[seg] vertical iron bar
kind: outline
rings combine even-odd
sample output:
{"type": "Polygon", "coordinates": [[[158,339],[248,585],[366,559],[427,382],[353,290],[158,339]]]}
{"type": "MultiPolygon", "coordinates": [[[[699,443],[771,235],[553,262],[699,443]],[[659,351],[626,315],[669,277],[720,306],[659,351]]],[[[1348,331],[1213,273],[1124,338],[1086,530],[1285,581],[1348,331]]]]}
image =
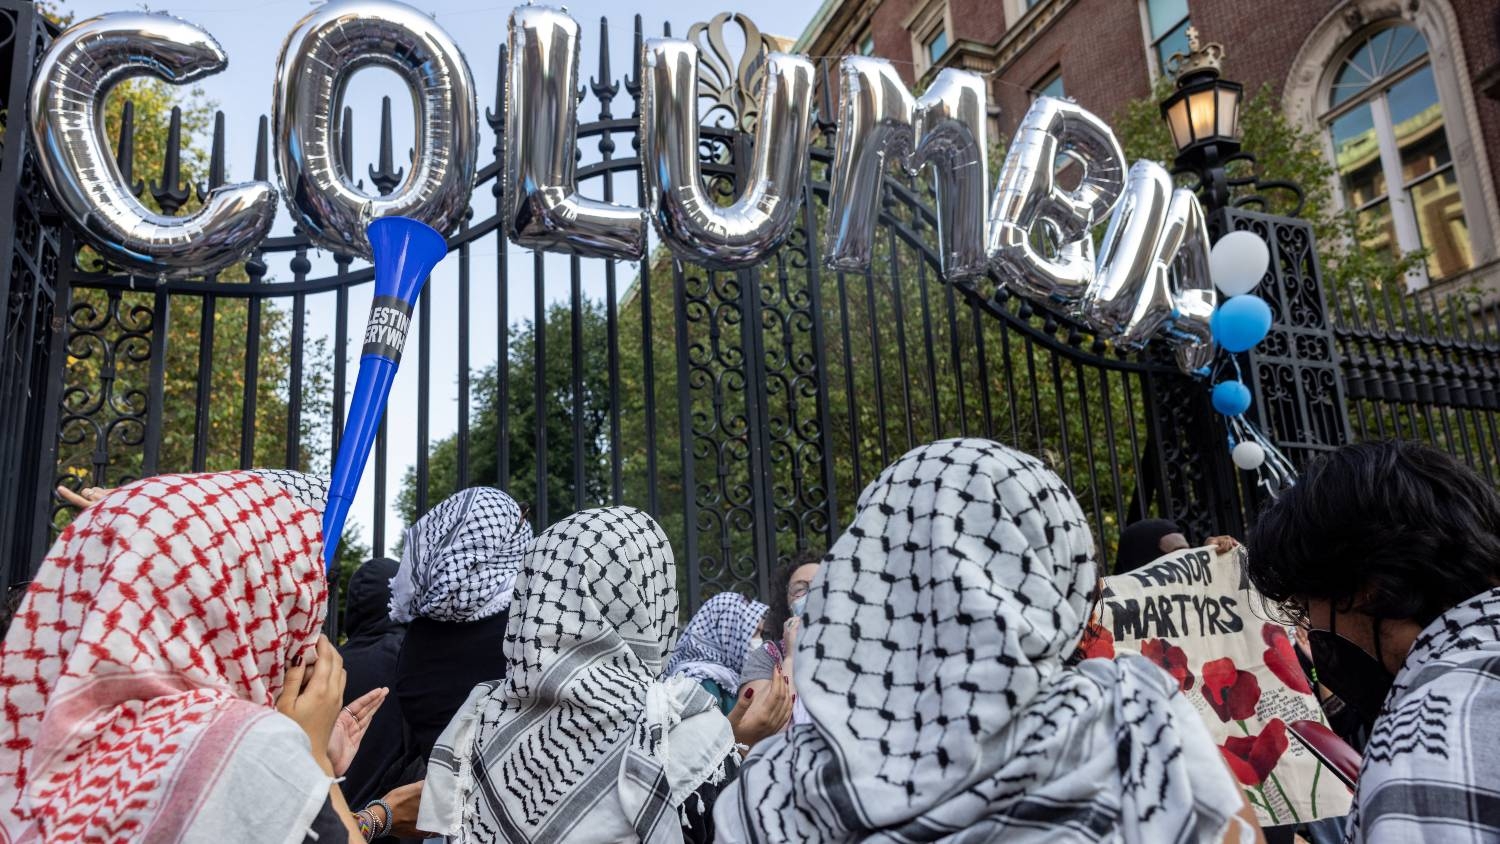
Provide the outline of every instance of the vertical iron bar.
{"type": "Polygon", "coordinates": [[[545,401],[547,389],[546,368],[546,329],[547,325],[544,283],[545,279],[544,256],[540,251],[533,252],[533,282],[534,304],[533,324],[534,412],[534,468],[535,500],[533,505],[538,531],[551,524],[548,508],[547,438],[546,429],[547,410],[545,401]]]}
{"type": "Polygon", "coordinates": [[[288,391],[286,460],[287,469],[300,470],[302,465],[300,443],[301,431],[302,401],[305,330],[305,294],[297,293],[293,298],[293,323],[291,339],[288,391]]]}
{"type": "Polygon", "coordinates": [[[159,467],[164,399],[165,362],[169,324],[169,298],[164,288],[158,287],[154,295],[154,306],[149,374],[146,438],[143,457],[143,478],[158,474],[159,467]]]}
{"type": "Polygon", "coordinates": [[[418,310],[420,331],[418,361],[417,445],[416,464],[416,515],[419,519],[429,508],[430,456],[431,338],[431,306],[432,298],[430,284],[424,282],[418,301],[418,310]]]}
{"type": "Polygon", "coordinates": [[[247,326],[244,393],[242,419],[240,457],[241,468],[254,468],[256,459],[254,450],[256,427],[261,329],[261,296],[253,295],[247,299],[247,326]]]}
{"type": "Polygon", "coordinates": [[[470,486],[470,402],[470,275],[471,271],[470,248],[467,236],[469,215],[465,214],[460,223],[458,238],[461,244],[458,257],[458,343],[457,356],[458,378],[458,393],[457,470],[455,491],[466,489],[470,486]]]}
{"type": "Polygon", "coordinates": [[[205,472],[208,451],[210,408],[211,402],[214,336],[217,297],[208,294],[201,299],[198,366],[194,428],[194,440],[191,471],[196,472],[205,472]]]}
{"type": "Polygon", "coordinates": [[[583,396],[582,363],[584,353],[582,307],[581,264],[578,256],[572,255],[570,260],[571,338],[571,359],[570,366],[572,401],[573,474],[574,488],[574,512],[587,509],[587,503],[584,458],[586,447],[584,439],[583,418],[584,413],[583,396]]]}
{"type": "Polygon", "coordinates": [[[854,373],[851,343],[850,318],[845,273],[837,272],[836,277],[840,314],[840,326],[843,350],[843,364],[845,387],[845,396],[849,423],[850,445],[849,451],[852,458],[853,478],[853,489],[863,489],[863,474],[861,462],[861,446],[859,434],[859,420],[857,394],[854,379],[854,373]]]}

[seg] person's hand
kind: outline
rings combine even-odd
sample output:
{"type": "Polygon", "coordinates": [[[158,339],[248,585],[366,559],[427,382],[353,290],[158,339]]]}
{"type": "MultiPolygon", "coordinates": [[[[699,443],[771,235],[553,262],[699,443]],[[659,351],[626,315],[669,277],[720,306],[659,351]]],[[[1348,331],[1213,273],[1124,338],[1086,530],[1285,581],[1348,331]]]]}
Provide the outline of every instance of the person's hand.
{"type": "Polygon", "coordinates": [[[89,487],[76,492],[65,486],[59,485],[56,489],[58,496],[67,503],[77,507],[81,510],[89,507],[101,500],[109,493],[109,489],[98,487],[89,487]]]}
{"type": "Polygon", "coordinates": [[[1241,544],[1234,538],[1230,536],[1214,536],[1208,538],[1205,544],[1214,548],[1216,554],[1227,554],[1241,544]]]}
{"type": "Polygon", "coordinates": [[[728,717],[737,743],[753,747],[758,742],[784,729],[790,721],[794,697],[788,676],[778,667],[774,672],[769,684],[756,694],[754,689],[746,688],[728,717]]]}
{"type": "Polygon", "coordinates": [[[346,677],[341,658],[326,636],[319,636],[316,648],[316,661],[310,668],[299,659],[288,670],[281,696],[277,701],[277,710],[295,721],[309,737],[315,759],[331,767],[329,756],[329,739],[339,716],[346,677]]]}
{"type": "Polygon", "coordinates": [[[364,735],[377,711],[388,694],[388,688],[377,688],[367,693],[341,709],[330,736],[328,746],[329,759],[336,776],[342,776],[354,759],[364,735]]]}
{"type": "Polygon", "coordinates": [[[428,835],[416,827],[424,781],[420,781],[394,789],[382,798],[391,807],[392,817],[391,834],[401,838],[421,838],[428,835]]]}

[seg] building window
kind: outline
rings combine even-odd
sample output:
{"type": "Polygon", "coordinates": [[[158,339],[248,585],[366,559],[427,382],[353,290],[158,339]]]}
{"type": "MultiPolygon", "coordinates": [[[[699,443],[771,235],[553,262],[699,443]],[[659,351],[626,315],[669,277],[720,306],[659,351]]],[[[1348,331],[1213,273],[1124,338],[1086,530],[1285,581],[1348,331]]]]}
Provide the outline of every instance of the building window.
{"type": "Polygon", "coordinates": [[[859,55],[870,56],[874,54],[874,43],[873,34],[867,34],[859,41],[858,48],[859,55]]]}
{"type": "Polygon", "coordinates": [[[946,53],[948,46],[947,34],[945,30],[940,29],[925,42],[929,66],[936,65],[942,56],[946,53]]]}
{"type": "Polygon", "coordinates": [[[912,52],[915,62],[915,75],[921,77],[938,64],[950,47],[951,22],[946,0],[928,0],[917,3],[902,25],[909,33],[912,52]]]}
{"type": "Polygon", "coordinates": [[[1439,280],[1464,272],[1473,266],[1470,236],[1426,41],[1416,27],[1401,23],[1359,37],[1341,59],[1328,87],[1323,123],[1329,133],[1334,161],[1346,203],[1372,231],[1364,246],[1396,255],[1427,249],[1426,275],[1439,280]]]}
{"type": "Polygon", "coordinates": [[[1063,98],[1065,93],[1060,69],[1055,69],[1032,89],[1032,100],[1044,96],[1056,98],[1063,98]]]}
{"type": "Polygon", "coordinates": [[[1146,0],[1146,13],[1150,45],[1159,71],[1166,72],[1169,68],[1169,60],[1174,53],[1188,53],[1187,29],[1190,25],[1187,0],[1146,0]]]}

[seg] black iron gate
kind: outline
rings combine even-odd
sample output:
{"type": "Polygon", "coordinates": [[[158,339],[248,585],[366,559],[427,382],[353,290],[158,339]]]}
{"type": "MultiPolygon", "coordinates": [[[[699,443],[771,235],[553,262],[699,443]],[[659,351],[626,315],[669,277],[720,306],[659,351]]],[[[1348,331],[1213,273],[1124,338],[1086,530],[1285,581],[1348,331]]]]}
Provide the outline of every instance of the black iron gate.
{"type": "MultiPolygon", "coordinates": [[[[403,523],[452,491],[478,483],[499,485],[528,503],[539,528],[581,507],[620,503],[642,507],[662,521],[677,551],[692,605],[714,591],[736,588],[766,594],[771,570],[799,549],[824,547],[850,515],[859,490],[906,449],[940,437],[987,436],[1040,455],[1059,470],[1082,499],[1106,554],[1123,524],[1149,514],[1181,519],[1196,536],[1241,529],[1257,492],[1237,479],[1204,385],[1179,373],[1165,354],[1121,356],[1084,328],[988,283],[948,284],[941,281],[930,192],[920,183],[887,178],[875,261],[863,274],[822,271],[818,238],[827,209],[830,123],[821,123],[798,225],[788,244],[757,269],[726,274],[676,262],[656,248],[639,264],[528,253],[507,243],[497,215],[504,101],[498,96],[485,117],[496,143],[479,177],[469,218],[449,240],[453,254],[428,284],[369,474],[373,487],[351,514],[358,553],[392,554],[403,523]]],[[[101,266],[46,209],[26,163],[24,132],[8,131],[0,180],[13,219],[0,240],[8,266],[2,394],[11,412],[0,432],[6,582],[23,582],[70,510],[47,493],[53,484],[113,486],[147,474],[270,464],[326,472],[341,431],[349,378],[350,318],[366,314],[373,273],[347,256],[320,254],[297,234],[268,239],[244,265],[200,280],[159,281],[101,266]]],[[[1334,337],[1322,305],[1310,234],[1295,221],[1231,210],[1214,225],[1260,227],[1277,251],[1269,297],[1279,316],[1274,349],[1244,362],[1259,374],[1263,423],[1298,459],[1348,439],[1334,337]]],[[[703,47],[705,120],[701,154],[710,187],[731,197],[749,156],[755,67],[726,55],[724,27],[740,26],[747,44],[763,48],[761,35],[743,18],[722,16],[687,33],[703,47]]],[[[644,205],[636,148],[639,66],[617,83],[602,22],[598,74],[580,97],[593,118],[580,126],[580,192],[644,205]]],[[[118,164],[142,200],[177,214],[226,179],[224,136],[233,126],[219,113],[200,184],[182,184],[186,160],[175,111],[155,180],[135,181],[135,115],[127,106],[119,113],[118,164]]],[[[388,193],[401,181],[388,106],[374,156],[355,146],[356,114],[342,119],[344,168],[388,193]]],[[[22,102],[25,77],[45,37],[28,2],[0,0],[14,26],[7,105],[22,102]]],[[[267,120],[260,118],[254,178],[268,176],[267,120]]],[[[634,56],[644,34],[637,16],[634,56]]]]}

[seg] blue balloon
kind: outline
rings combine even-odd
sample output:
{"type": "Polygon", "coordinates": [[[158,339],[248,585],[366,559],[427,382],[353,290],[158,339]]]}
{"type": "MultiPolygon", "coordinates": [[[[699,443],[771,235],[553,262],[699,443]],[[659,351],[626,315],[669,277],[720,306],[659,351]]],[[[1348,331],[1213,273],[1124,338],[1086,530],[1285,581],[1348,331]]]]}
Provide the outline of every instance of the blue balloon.
{"type": "Polygon", "coordinates": [[[1247,351],[1264,339],[1272,326],[1272,313],[1268,304],[1261,298],[1252,294],[1243,294],[1229,299],[1221,304],[1211,316],[1211,330],[1213,339],[1229,352],[1236,353],[1247,351]]]}
{"type": "Polygon", "coordinates": [[[1243,383],[1239,381],[1225,381],[1214,385],[1212,392],[1212,404],[1215,410],[1224,416],[1239,416],[1251,407],[1252,397],[1250,389],[1243,383]]]}

